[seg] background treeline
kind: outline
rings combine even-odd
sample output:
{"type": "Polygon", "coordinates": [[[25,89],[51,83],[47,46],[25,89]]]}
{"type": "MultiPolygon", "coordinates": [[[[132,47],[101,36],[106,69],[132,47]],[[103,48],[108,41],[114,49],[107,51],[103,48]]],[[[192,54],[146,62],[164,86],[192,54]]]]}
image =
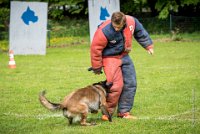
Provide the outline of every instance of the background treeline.
{"type": "MultiPolygon", "coordinates": [[[[200,1],[198,0],[139,0],[120,0],[120,10],[126,14],[132,15],[138,18],[148,30],[149,32],[154,33],[163,33],[168,32],[174,30],[181,32],[191,32],[200,31],[199,25],[200,23],[200,1]]],[[[88,0],[23,0],[26,1],[35,1],[48,2],[48,19],[49,17],[48,29],[51,30],[60,31],[57,36],[75,36],[88,35],[89,31],[88,26],[88,0]]],[[[9,26],[10,0],[0,0],[0,39],[8,38],[7,37],[9,26]]],[[[54,36],[53,32],[51,36],[54,36]]]]}

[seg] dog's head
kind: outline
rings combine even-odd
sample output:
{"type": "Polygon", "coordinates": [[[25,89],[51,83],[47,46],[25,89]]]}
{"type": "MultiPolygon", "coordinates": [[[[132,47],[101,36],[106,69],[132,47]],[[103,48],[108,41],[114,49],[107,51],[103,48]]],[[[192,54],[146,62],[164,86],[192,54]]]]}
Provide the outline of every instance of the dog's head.
{"type": "Polygon", "coordinates": [[[110,88],[112,87],[113,83],[110,83],[105,80],[106,81],[101,81],[97,83],[92,84],[95,85],[99,85],[103,87],[105,89],[106,93],[111,93],[110,88]]]}

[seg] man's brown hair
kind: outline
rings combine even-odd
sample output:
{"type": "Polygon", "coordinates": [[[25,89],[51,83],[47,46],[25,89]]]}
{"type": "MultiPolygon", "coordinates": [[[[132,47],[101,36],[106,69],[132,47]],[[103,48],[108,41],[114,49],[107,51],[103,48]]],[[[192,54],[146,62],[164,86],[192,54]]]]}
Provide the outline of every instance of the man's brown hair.
{"type": "Polygon", "coordinates": [[[120,12],[114,12],[112,15],[111,20],[114,24],[119,25],[127,23],[126,22],[126,18],[124,13],[120,12]]]}

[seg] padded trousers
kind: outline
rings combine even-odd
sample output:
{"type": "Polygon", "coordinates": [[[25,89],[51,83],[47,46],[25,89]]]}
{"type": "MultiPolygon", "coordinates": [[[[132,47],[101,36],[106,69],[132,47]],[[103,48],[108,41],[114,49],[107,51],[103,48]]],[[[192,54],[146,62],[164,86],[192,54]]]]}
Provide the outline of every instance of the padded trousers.
{"type": "Polygon", "coordinates": [[[121,58],[109,57],[103,58],[103,62],[104,70],[106,76],[107,82],[111,82],[114,84],[113,85],[110,90],[111,90],[111,93],[108,94],[107,99],[108,111],[112,114],[113,114],[118,104],[118,108],[117,112],[119,113],[123,113],[128,112],[132,109],[134,101],[134,97],[136,92],[137,83],[136,82],[136,75],[134,65],[129,55],[127,55],[121,58]]]}

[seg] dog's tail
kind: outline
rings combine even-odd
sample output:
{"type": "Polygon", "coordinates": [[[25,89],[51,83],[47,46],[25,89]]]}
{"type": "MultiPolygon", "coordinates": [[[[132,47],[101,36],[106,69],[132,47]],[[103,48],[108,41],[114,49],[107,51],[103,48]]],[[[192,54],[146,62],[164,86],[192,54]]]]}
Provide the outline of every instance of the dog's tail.
{"type": "Polygon", "coordinates": [[[61,109],[61,105],[59,104],[50,102],[45,96],[45,91],[42,91],[39,95],[39,100],[42,105],[46,108],[50,110],[57,110],[61,109]]]}

